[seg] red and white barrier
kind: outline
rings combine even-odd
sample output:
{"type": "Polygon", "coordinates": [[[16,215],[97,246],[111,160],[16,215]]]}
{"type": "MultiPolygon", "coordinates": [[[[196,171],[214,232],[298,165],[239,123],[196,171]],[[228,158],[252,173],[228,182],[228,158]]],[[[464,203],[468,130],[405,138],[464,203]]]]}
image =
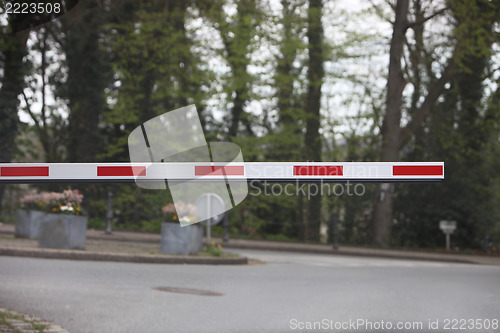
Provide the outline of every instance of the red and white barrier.
{"type": "Polygon", "coordinates": [[[72,182],[133,182],[137,179],[148,181],[166,180],[193,181],[227,180],[256,181],[283,181],[287,182],[306,181],[340,182],[347,181],[371,182],[440,181],[444,179],[444,162],[438,162],[278,162],[210,163],[193,162],[189,163],[14,163],[0,164],[0,183],[72,182]]]}

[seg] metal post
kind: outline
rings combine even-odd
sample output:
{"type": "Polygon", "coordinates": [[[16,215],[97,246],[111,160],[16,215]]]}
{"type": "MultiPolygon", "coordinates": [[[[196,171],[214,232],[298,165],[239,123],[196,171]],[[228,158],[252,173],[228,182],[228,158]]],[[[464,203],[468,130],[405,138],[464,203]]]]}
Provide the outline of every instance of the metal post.
{"type": "Polygon", "coordinates": [[[446,250],[449,251],[450,249],[450,232],[447,232],[446,235],[446,250]]]}
{"type": "Polygon", "coordinates": [[[112,232],[112,220],[113,216],[112,205],[112,201],[113,193],[110,191],[108,191],[107,204],[106,223],[106,228],[105,233],[107,234],[111,234],[112,232]]]}
{"type": "Polygon", "coordinates": [[[229,234],[228,236],[229,228],[229,223],[228,212],[226,212],[224,217],[223,224],[223,242],[227,242],[229,239],[229,234]]]}
{"type": "Polygon", "coordinates": [[[336,211],[334,211],[331,216],[332,230],[332,241],[333,247],[336,251],[338,248],[338,215],[336,211]]]}
{"type": "MultiPolygon", "coordinates": [[[[206,224],[207,238],[207,244],[210,244],[211,240],[211,224],[212,218],[208,218],[206,221],[207,225],[206,224]]],[[[212,197],[213,196],[209,195],[207,201],[207,216],[211,216],[211,211],[212,197]]]]}
{"type": "Polygon", "coordinates": [[[211,218],[210,218],[206,220],[207,226],[206,225],[207,237],[207,244],[210,244],[211,240],[211,218]]]}

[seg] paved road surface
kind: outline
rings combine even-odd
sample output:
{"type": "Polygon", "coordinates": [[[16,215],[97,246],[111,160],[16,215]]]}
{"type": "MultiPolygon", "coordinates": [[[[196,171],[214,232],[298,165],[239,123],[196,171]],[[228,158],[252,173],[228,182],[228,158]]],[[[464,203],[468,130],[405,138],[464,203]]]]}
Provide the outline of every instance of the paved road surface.
{"type": "MultiPolygon", "coordinates": [[[[415,325],[411,331],[428,332],[429,318],[433,323],[438,319],[441,332],[446,319],[500,319],[500,267],[353,257],[239,250],[235,251],[253,258],[264,260],[267,264],[243,266],[164,265],[73,261],[6,257],[0,257],[0,306],[31,314],[56,323],[74,333],[81,332],[291,332],[314,322],[333,326],[350,324],[349,320],[360,324],[355,331],[368,331],[368,320],[374,330],[382,325],[397,324],[415,325]],[[224,294],[221,296],[208,296],[158,291],[155,287],[193,288],[224,294]]],[[[480,332],[499,332],[491,330],[469,330],[480,332]]]]}

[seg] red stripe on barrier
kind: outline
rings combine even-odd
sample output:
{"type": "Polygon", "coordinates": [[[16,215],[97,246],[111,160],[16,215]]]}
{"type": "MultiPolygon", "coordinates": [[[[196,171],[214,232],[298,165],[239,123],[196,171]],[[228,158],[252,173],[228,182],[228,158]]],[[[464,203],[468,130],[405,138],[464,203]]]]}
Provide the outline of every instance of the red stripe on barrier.
{"type": "Polygon", "coordinates": [[[223,176],[224,174],[228,176],[240,175],[243,176],[244,174],[244,166],[195,166],[195,176],[223,176]]]}
{"type": "Polygon", "coordinates": [[[108,177],[118,176],[116,177],[124,176],[146,176],[146,166],[97,166],[97,176],[108,177]]]}
{"type": "Polygon", "coordinates": [[[3,177],[49,177],[49,167],[1,167],[0,175],[3,177]]]}
{"type": "Polygon", "coordinates": [[[443,176],[443,166],[439,165],[410,166],[408,165],[394,165],[393,168],[393,175],[396,176],[443,176]]]}
{"type": "Polygon", "coordinates": [[[309,166],[306,165],[302,166],[294,166],[294,176],[343,176],[343,166],[309,166]]]}

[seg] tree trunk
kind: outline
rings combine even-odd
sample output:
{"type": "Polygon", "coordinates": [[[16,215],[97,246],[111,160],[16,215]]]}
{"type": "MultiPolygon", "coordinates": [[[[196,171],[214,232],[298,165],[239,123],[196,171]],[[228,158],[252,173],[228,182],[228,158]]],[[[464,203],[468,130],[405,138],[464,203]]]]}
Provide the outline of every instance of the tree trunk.
{"type": "MultiPolygon", "coordinates": [[[[235,97],[233,100],[233,106],[231,110],[231,123],[229,129],[229,137],[233,137],[237,136],[238,132],[238,128],[241,120],[241,118],[244,112],[244,107],[246,103],[247,97],[246,89],[241,88],[235,91],[235,97]]],[[[245,72],[246,70],[246,64],[245,66],[245,72]]]]}
{"type": "MultiPolygon", "coordinates": [[[[409,6],[409,0],[398,0],[395,9],[395,20],[393,24],[393,33],[390,45],[390,57],[387,87],[386,110],[382,127],[382,146],[380,156],[380,161],[384,162],[397,161],[398,157],[400,142],[400,123],[401,117],[402,95],[407,82],[404,78],[401,62],[405,40],[405,34],[407,27],[407,18],[409,6]]],[[[376,198],[374,206],[373,219],[373,241],[375,245],[382,246],[387,246],[389,242],[392,224],[393,202],[391,186],[383,184],[378,184],[376,192],[376,198]]]]}
{"type": "Polygon", "coordinates": [[[64,49],[68,67],[67,93],[70,111],[69,118],[68,162],[94,162],[102,144],[99,128],[99,121],[105,106],[105,97],[104,90],[106,86],[106,76],[107,69],[106,58],[99,45],[99,31],[102,18],[99,0],[85,0],[65,20],[64,26],[66,31],[64,43],[64,49]]]}
{"type": "MultiPolygon", "coordinates": [[[[323,31],[321,19],[322,15],[322,0],[310,0],[308,12],[308,28],[307,35],[309,42],[308,81],[308,91],[306,103],[306,110],[307,116],[306,123],[305,146],[305,156],[308,161],[321,161],[321,139],[319,131],[320,121],[321,88],[324,74],[323,63],[323,31]]],[[[319,193],[315,195],[311,195],[308,203],[307,222],[312,231],[308,233],[311,240],[315,241],[319,240],[319,234],[321,219],[321,200],[322,196],[319,193]]]]}
{"type": "Polygon", "coordinates": [[[252,0],[240,0],[237,4],[237,17],[236,26],[232,29],[227,26],[227,23],[219,22],[219,27],[227,55],[227,60],[231,69],[231,82],[234,94],[233,105],[231,111],[231,116],[228,134],[231,137],[237,136],[239,132],[238,129],[241,122],[251,136],[253,133],[248,117],[244,109],[249,97],[251,78],[247,71],[249,63],[248,55],[254,28],[254,18],[257,14],[257,4],[252,0]],[[231,31],[233,37],[229,36],[231,31]]]}
{"type": "MultiPolygon", "coordinates": [[[[18,112],[19,101],[18,97],[21,93],[25,85],[24,82],[25,69],[23,63],[23,57],[27,54],[26,44],[30,30],[25,30],[17,33],[6,33],[3,37],[3,43],[4,73],[0,90],[0,163],[11,162],[15,149],[15,140],[19,123],[18,112]]],[[[16,15],[11,22],[12,31],[17,31],[16,26],[23,24],[22,15],[16,15]]],[[[0,212],[5,187],[4,185],[0,185],[0,212]]]]}
{"type": "Polygon", "coordinates": [[[293,62],[296,60],[299,44],[298,36],[294,32],[294,26],[299,18],[294,12],[294,6],[290,4],[290,0],[282,0],[282,11],[283,37],[280,47],[280,56],[277,61],[276,72],[274,83],[276,90],[277,105],[279,114],[279,133],[274,138],[273,146],[275,151],[273,151],[273,158],[282,161],[287,161],[300,160],[303,154],[301,148],[304,140],[301,127],[297,124],[297,120],[302,118],[301,111],[297,105],[296,97],[294,94],[294,85],[297,77],[294,73],[293,62]]]}
{"type": "Polygon", "coordinates": [[[174,30],[181,33],[180,42],[183,48],[179,47],[179,57],[178,62],[181,69],[177,74],[181,90],[179,93],[180,105],[184,106],[195,103],[202,128],[206,133],[206,120],[204,114],[203,100],[200,96],[200,92],[202,89],[202,84],[198,81],[197,73],[196,60],[191,52],[191,48],[193,43],[188,36],[185,24],[188,2],[174,2],[172,5],[172,21],[174,25],[174,30]]]}
{"type": "MultiPolygon", "coordinates": [[[[407,83],[403,75],[402,63],[403,51],[406,39],[405,34],[409,27],[424,23],[427,20],[444,11],[439,11],[423,20],[409,24],[407,19],[409,6],[409,0],[398,0],[395,9],[395,20],[393,24],[393,33],[390,46],[390,57],[387,87],[386,110],[381,131],[382,139],[382,145],[380,155],[380,162],[393,162],[398,161],[400,149],[417,131],[443,91],[446,83],[455,75],[456,66],[452,58],[449,59],[439,79],[433,81],[427,89],[428,93],[420,106],[412,111],[412,119],[404,128],[400,128],[403,91],[407,83]]],[[[376,193],[373,216],[373,228],[372,241],[374,245],[383,246],[389,246],[392,223],[394,186],[387,184],[378,184],[376,193]]]]}

